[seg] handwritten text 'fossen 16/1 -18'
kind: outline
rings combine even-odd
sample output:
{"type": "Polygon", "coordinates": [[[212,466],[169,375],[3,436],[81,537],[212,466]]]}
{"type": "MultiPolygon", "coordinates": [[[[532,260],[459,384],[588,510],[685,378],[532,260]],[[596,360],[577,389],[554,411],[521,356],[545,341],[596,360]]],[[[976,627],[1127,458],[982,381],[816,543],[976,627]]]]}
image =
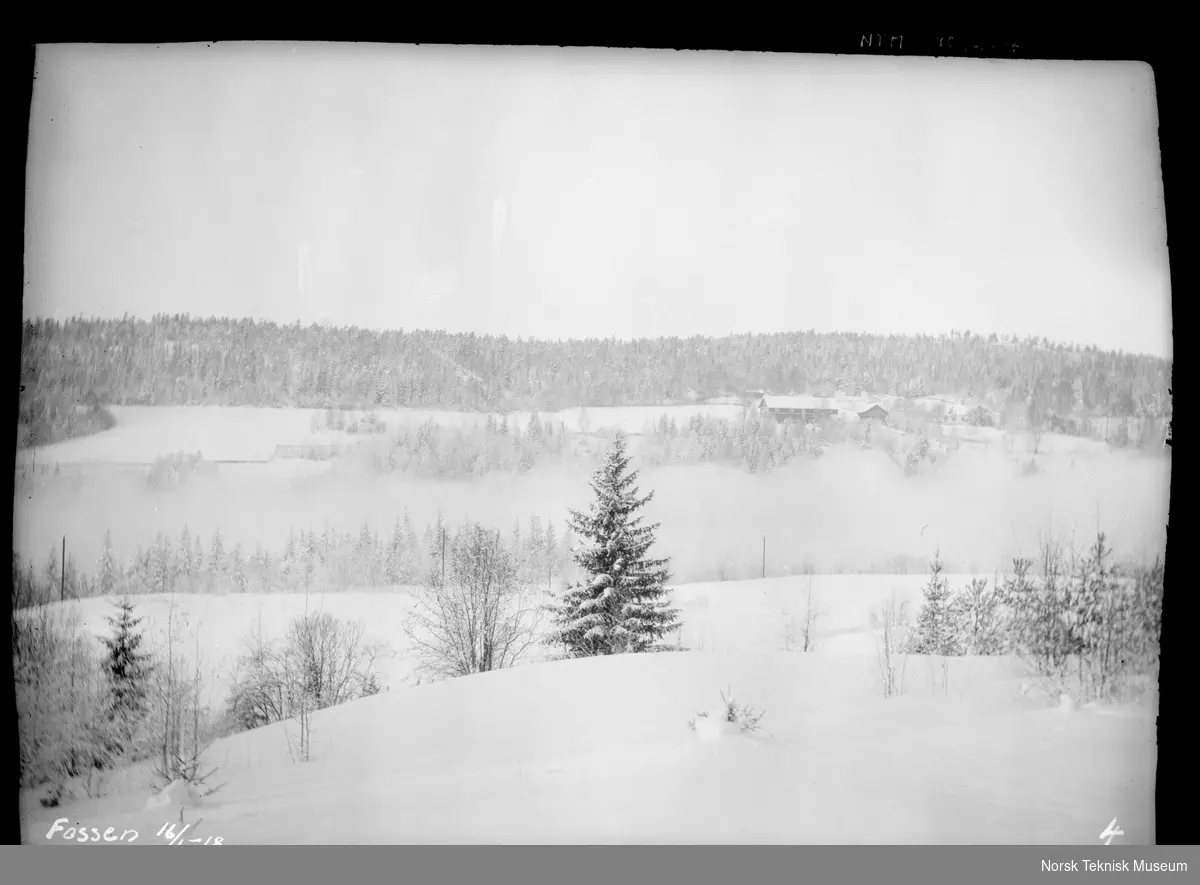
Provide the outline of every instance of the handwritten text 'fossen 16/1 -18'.
{"type": "MultiPolygon", "coordinates": [[[[91,843],[135,843],[139,838],[139,831],[132,829],[124,829],[119,832],[113,827],[106,828],[103,832],[97,827],[87,827],[82,825],[66,826],[69,818],[58,818],[46,834],[46,840],[53,840],[57,834],[62,834],[58,838],[64,841],[86,844],[91,843]]],[[[155,834],[161,844],[172,845],[192,844],[199,845],[224,845],[222,836],[201,836],[194,833],[197,824],[180,825],[165,823],[155,834]],[[189,830],[193,831],[189,839],[189,830]]]]}

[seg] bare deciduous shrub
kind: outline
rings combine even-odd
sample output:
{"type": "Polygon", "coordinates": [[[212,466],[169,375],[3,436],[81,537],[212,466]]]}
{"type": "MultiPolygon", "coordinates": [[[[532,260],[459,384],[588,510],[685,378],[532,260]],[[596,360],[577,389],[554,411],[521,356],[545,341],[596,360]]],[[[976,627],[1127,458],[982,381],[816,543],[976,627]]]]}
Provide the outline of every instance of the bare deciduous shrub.
{"type": "Polygon", "coordinates": [[[541,611],[537,594],[524,588],[519,582],[517,566],[497,534],[473,523],[463,528],[447,546],[444,581],[439,570],[430,575],[415,601],[415,606],[405,630],[418,654],[422,671],[435,678],[455,677],[510,667],[540,640],[541,611]]]}
{"type": "Polygon", "coordinates": [[[805,582],[804,595],[804,607],[798,620],[794,615],[789,615],[784,627],[783,636],[784,651],[795,651],[808,652],[816,649],[816,624],[825,611],[813,598],[813,578],[810,572],[805,582]]]}
{"type": "Polygon", "coordinates": [[[81,778],[90,780],[92,772],[109,764],[111,756],[107,716],[108,692],[98,644],[85,632],[77,609],[72,605],[40,605],[13,613],[13,660],[20,743],[20,765],[23,785],[47,788],[42,800],[46,806],[55,806],[68,797],[73,782],[81,778]]]}
{"type": "Polygon", "coordinates": [[[871,625],[877,630],[876,661],[879,684],[885,698],[903,694],[908,650],[910,642],[909,633],[908,605],[894,593],[872,612],[871,625]]]}
{"type": "Polygon", "coordinates": [[[282,643],[268,643],[260,627],[248,640],[246,653],[239,662],[237,675],[230,697],[228,714],[233,727],[244,730],[294,719],[299,730],[297,747],[291,748],[292,732],[287,734],[293,757],[305,761],[311,757],[311,726],[313,714],[320,710],[380,692],[380,683],[373,669],[380,647],[364,641],[364,625],[343,622],[324,612],[307,613],[292,620],[282,643]]]}
{"type": "Polygon", "coordinates": [[[181,779],[196,787],[205,787],[203,795],[211,795],[224,785],[208,787],[208,782],[218,769],[205,769],[202,759],[217,734],[215,718],[203,701],[202,659],[198,632],[194,633],[194,657],[190,667],[182,652],[187,617],[178,611],[173,596],[168,603],[167,629],[164,646],[158,657],[150,699],[148,746],[155,761],[153,774],[163,787],[181,779]]]}
{"type": "Polygon", "coordinates": [[[378,649],[364,641],[365,628],[361,623],[351,624],[337,619],[324,611],[294,619],[291,623],[287,640],[286,653],[294,662],[293,668],[303,679],[303,687],[319,710],[338,705],[363,695],[363,687],[369,683],[378,649]]]}
{"type": "Polygon", "coordinates": [[[231,730],[249,730],[286,719],[289,714],[282,671],[277,659],[278,652],[264,636],[260,625],[257,631],[248,638],[245,653],[239,661],[228,704],[228,713],[231,730]]]}

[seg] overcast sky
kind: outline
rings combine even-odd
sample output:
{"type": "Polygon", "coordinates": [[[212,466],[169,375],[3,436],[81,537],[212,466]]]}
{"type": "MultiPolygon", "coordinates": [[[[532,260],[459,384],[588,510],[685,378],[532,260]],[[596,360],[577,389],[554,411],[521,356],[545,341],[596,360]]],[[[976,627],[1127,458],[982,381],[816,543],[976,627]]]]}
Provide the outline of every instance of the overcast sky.
{"type": "Polygon", "coordinates": [[[1171,348],[1169,280],[1153,74],[1144,64],[913,59],[595,50],[222,44],[178,47],[41,47],[34,90],[28,175],[26,315],[112,315],[175,312],[545,337],[686,335],[803,329],[941,333],[950,329],[1025,334],[1169,356],[1171,348]]]}

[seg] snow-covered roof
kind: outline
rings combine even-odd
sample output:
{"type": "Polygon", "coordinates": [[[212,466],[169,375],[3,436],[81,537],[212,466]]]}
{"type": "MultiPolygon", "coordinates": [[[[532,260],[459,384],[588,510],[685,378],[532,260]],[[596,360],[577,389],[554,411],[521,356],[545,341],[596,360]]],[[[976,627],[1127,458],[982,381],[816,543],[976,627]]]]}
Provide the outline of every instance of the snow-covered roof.
{"type": "Polygon", "coordinates": [[[823,398],[808,396],[783,396],[767,395],[762,398],[760,405],[770,409],[797,410],[825,410],[836,411],[839,407],[837,401],[831,398],[823,398]]]}

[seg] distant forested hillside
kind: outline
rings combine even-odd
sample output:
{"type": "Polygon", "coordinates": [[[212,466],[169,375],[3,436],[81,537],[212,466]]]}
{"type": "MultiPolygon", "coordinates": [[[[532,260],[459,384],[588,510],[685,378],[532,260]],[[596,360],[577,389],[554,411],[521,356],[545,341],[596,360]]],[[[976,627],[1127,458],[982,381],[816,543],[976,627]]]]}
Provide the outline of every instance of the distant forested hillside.
{"type": "Polygon", "coordinates": [[[1160,358],[1052,344],[1044,339],[1015,340],[964,333],[933,337],[804,332],[660,339],[543,341],[429,331],[384,331],[173,315],[143,320],[27,320],[23,326],[19,436],[22,447],[91,433],[107,424],[104,404],[201,404],[359,408],[401,406],[471,410],[558,409],[573,406],[651,405],[760,390],[828,395],[838,388],[910,396],[925,394],[976,396],[999,390],[1010,404],[1056,412],[1101,412],[1114,415],[1169,416],[1170,363],[1160,358]]]}

